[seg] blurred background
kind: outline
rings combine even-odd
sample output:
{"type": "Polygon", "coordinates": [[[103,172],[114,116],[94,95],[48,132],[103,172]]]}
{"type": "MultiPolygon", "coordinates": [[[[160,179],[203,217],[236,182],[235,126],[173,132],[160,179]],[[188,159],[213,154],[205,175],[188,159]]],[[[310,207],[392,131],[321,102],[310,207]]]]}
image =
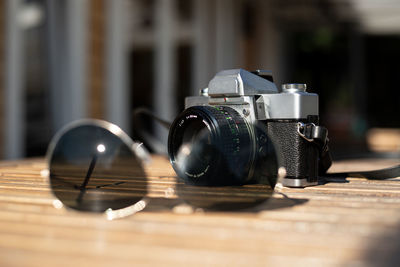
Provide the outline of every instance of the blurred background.
{"type": "MultiPolygon", "coordinates": [[[[320,122],[330,130],[331,149],[337,157],[371,151],[400,151],[400,90],[398,80],[400,73],[400,1],[386,0],[140,0],[0,0],[0,146],[1,158],[9,159],[44,155],[48,144],[55,132],[68,122],[85,117],[105,119],[115,123],[137,139],[137,125],[132,123],[132,110],[138,107],[147,107],[164,119],[171,120],[183,109],[185,96],[198,94],[198,90],[205,87],[217,71],[230,68],[259,69],[272,69],[277,85],[288,82],[307,83],[308,91],[320,94],[320,122]]],[[[149,129],[158,129],[147,123],[149,129]]],[[[164,132],[158,136],[166,139],[164,132]]]]}

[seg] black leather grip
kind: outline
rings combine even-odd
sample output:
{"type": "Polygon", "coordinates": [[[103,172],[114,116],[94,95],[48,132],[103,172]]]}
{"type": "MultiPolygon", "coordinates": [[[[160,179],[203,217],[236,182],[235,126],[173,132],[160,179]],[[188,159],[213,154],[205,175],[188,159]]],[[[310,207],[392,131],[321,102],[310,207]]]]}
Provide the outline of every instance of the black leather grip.
{"type": "Polygon", "coordinates": [[[288,178],[301,179],[306,178],[310,182],[316,182],[318,177],[318,146],[312,143],[307,141],[299,135],[297,131],[298,125],[298,121],[286,121],[267,121],[268,129],[268,133],[272,139],[276,141],[280,148],[283,158],[283,164],[286,169],[287,174],[286,177],[288,178]]]}

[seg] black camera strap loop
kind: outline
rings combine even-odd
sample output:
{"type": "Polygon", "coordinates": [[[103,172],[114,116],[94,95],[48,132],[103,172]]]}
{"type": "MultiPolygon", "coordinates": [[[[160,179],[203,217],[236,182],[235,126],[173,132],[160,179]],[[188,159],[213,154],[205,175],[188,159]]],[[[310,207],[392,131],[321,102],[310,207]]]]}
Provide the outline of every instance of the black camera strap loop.
{"type": "Polygon", "coordinates": [[[327,170],[328,170],[332,163],[332,158],[330,153],[328,144],[329,142],[328,135],[328,131],[325,127],[317,125],[313,123],[305,123],[299,122],[297,131],[302,138],[311,143],[312,143],[318,147],[319,157],[318,165],[318,169],[319,175],[325,174],[327,170]]]}
{"type": "Polygon", "coordinates": [[[400,164],[392,167],[378,170],[359,172],[355,172],[333,173],[328,174],[326,173],[332,163],[332,158],[329,149],[328,145],[329,141],[328,137],[328,130],[322,126],[318,126],[313,123],[304,123],[298,122],[298,131],[299,135],[309,142],[311,142],[317,146],[319,151],[319,176],[336,177],[346,177],[350,176],[355,177],[360,177],[370,179],[379,180],[390,179],[400,177],[400,164]]]}

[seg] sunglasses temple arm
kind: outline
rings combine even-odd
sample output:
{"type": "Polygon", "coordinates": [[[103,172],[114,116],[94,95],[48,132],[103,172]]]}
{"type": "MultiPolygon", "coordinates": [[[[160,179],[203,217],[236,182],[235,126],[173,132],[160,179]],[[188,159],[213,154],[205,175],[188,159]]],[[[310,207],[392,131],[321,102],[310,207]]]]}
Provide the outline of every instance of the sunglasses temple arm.
{"type": "Polygon", "coordinates": [[[81,202],[84,194],[85,194],[86,190],[86,187],[89,181],[96,164],[98,156],[95,154],[92,159],[89,166],[85,179],[82,184],[79,188],[80,188],[80,193],[77,199],[77,202],[81,202]]]}

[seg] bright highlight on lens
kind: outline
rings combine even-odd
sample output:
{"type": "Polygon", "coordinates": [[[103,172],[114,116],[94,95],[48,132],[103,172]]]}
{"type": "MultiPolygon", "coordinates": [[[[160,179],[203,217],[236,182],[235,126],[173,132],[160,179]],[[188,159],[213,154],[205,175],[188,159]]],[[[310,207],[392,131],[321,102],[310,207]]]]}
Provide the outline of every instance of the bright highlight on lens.
{"type": "Polygon", "coordinates": [[[189,146],[187,145],[183,145],[180,152],[185,156],[186,156],[190,155],[191,151],[189,150],[191,150],[189,146]]]}
{"type": "Polygon", "coordinates": [[[97,151],[101,153],[105,152],[106,148],[103,144],[99,144],[97,147],[97,151]]]}

